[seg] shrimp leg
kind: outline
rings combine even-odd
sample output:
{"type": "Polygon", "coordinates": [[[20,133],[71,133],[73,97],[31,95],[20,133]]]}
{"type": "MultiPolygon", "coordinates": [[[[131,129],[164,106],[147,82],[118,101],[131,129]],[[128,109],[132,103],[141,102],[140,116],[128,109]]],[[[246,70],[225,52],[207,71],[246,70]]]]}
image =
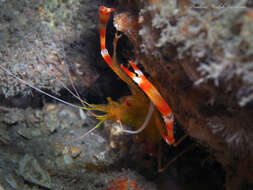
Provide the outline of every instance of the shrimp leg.
{"type": "Polygon", "coordinates": [[[100,38],[101,54],[104,59],[108,65],[118,76],[121,79],[128,84],[131,88],[133,94],[142,93],[135,84],[120,67],[117,63],[116,56],[116,50],[118,39],[122,36],[116,34],[113,43],[113,57],[112,59],[108,52],[108,51],[106,48],[106,26],[108,21],[110,17],[111,12],[115,11],[115,9],[111,8],[106,8],[108,7],[101,6],[99,9],[99,26],[100,38]]]}
{"type": "Polygon", "coordinates": [[[159,129],[160,132],[164,140],[170,145],[174,144],[175,140],[174,141],[173,129],[173,125],[174,119],[171,108],[170,107],[166,102],[158,91],[154,86],[144,75],[141,71],[134,63],[130,61],[129,63],[133,68],[135,73],[134,73],[130,71],[122,65],[121,66],[121,67],[133,81],[139,85],[139,86],[151,100],[158,110],[162,115],[166,128],[166,130],[159,129]]]}

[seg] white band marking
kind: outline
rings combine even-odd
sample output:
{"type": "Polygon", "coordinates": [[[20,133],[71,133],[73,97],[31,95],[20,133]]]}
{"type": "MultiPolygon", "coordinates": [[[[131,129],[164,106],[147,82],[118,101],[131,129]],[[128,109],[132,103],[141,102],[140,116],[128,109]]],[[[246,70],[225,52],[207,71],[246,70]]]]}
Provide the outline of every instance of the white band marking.
{"type": "Polygon", "coordinates": [[[142,81],[142,79],[138,77],[133,77],[133,80],[138,84],[140,84],[142,81]]]}
{"type": "Polygon", "coordinates": [[[104,58],[106,56],[104,55],[109,55],[109,54],[107,49],[103,49],[101,52],[101,54],[104,58]]]}

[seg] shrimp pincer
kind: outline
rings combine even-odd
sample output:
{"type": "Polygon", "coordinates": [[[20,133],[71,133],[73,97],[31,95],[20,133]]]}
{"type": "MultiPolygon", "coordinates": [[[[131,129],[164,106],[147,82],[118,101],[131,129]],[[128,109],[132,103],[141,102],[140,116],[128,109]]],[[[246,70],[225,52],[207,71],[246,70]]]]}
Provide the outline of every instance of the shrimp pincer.
{"type": "Polygon", "coordinates": [[[140,88],[141,88],[154,104],[159,111],[162,115],[167,129],[167,135],[163,134],[164,133],[161,134],[164,140],[170,145],[174,143],[173,126],[174,119],[171,108],[170,107],[166,102],[158,91],[153,85],[144,75],[138,67],[131,61],[128,63],[133,67],[135,74],[130,71],[122,65],[121,66],[122,69],[127,73],[129,77],[133,79],[133,81],[137,83],[140,88]]]}

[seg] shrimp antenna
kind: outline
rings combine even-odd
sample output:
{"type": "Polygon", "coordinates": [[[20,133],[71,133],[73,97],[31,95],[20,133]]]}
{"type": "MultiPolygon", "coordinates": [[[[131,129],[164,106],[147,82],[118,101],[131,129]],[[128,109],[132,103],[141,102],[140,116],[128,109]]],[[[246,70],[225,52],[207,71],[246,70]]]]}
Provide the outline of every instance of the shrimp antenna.
{"type": "MultiPolygon", "coordinates": [[[[64,83],[64,82],[61,81],[58,76],[54,74],[54,75],[56,78],[58,82],[60,82],[63,87],[72,95],[80,101],[84,108],[83,109],[88,107],[86,106],[92,106],[86,102],[87,101],[82,100],[80,96],[77,92],[76,88],[74,86],[73,81],[70,75],[69,71],[67,72],[68,74],[68,79],[70,80],[71,84],[74,89],[76,93],[76,94],[71,91],[64,83]]],[[[43,61],[40,55],[36,52],[35,51],[35,55],[41,63],[42,61],[43,63],[43,61]]],[[[29,42],[25,39],[24,40],[29,47],[31,50],[32,48],[29,42]]],[[[65,70],[66,70],[67,66],[64,61],[65,70]]],[[[65,61],[65,53],[64,55],[64,59],[65,61]]],[[[65,49],[62,47],[61,45],[62,49],[65,49]]],[[[93,114],[92,112],[91,114],[93,114]]],[[[95,113],[94,115],[96,115],[95,113]]]]}
{"type": "MultiPolygon", "coordinates": [[[[57,81],[61,83],[61,84],[69,93],[80,101],[83,107],[79,107],[82,109],[85,109],[92,115],[96,117],[98,117],[100,116],[92,112],[90,107],[91,107],[91,104],[90,104],[82,99],[78,93],[74,85],[72,78],[68,69],[68,67],[64,61],[65,72],[67,72],[68,76],[68,78],[70,81],[71,85],[75,91],[75,93],[70,90],[65,84],[65,83],[60,80],[58,76],[54,74],[55,78],[56,76],[57,81]]],[[[35,56],[37,57],[40,62],[43,62],[41,57],[40,56],[37,52],[35,52],[35,56]]],[[[31,49],[32,49],[32,48],[29,42],[24,39],[24,40],[31,49]]],[[[64,59],[65,61],[65,53],[64,55],[64,59]]],[[[62,47],[61,45],[62,49],[65,49],[62,47]]],[[[51,95],[50,97],[52,97],[51,95]]]]}
{"type": "Polygon", "coordinates": [[[100,126],[105,120],[106,119],[102,119],[98,124],[87,132],[76,139],[75,138],[72,142],[78,141],[82,139],[83,138],[88,135],[100,126]]]}
{"type": "Polygon", "coordinates": [[[50,97],[51,98],[56,100],[67,105],[80,109],[88,109],[86,110],[90,109],[86,107],[82,107],[68,102],[54,96],[38,88],[32,84],[20,78],[6,69],[1,65],[0,64],[0,69],[1,69],[8,74],[19,81],[24,84],[41,93],[45,95],[50,97]]]}
{"type": "Polygon", "coordinates": [[[98,115],[91,111],[92,109],[93,111],[92,105],[87,102],[81,98],[79,94],[76,89],[71,76],[69,72],[68,68],[66,64],[63,65],[65,65],[65,69],[68,74],[68,77],[74,90],[75,90],[76,94],[69,89],[62,81],[57,78],[60,83],[61,83],[63,87],[69,91],[69,93],[79,100],[83,106],[82,108],[87,110],[88,112],[89,113],[94,116],[98,118],[100,117],[104,117],[99,115],[98,115]],[[91,108],[86,107],[88,106],[91,108]]]}
{"type": "MultiPolygon", "coordinates": [[[[75,86],[71,75],[69,71],[68,65],[65,62],[64,60],[65,72],[67,73],[67,75],[69,80],[73,89],[74,89],[75,93],[73,93],[63,82],[63,85],[73,96],[79,100],[84,107],[89,106],[91,106],[91,104],[90,104],[86,101],[83,100],[77,90],[75,86]]],[[[63,59],[65,60],[65,51],[63,55],[63,59]]],[[[60,35],[61,41],[63,41],[62,36],[63,35],[60,35]]],[[[63,47],[61,43],[60,45],[63,50],[64,51],[64,47],[63,47]]]]}
{"type": "Polygon", "coordinates": [[[75,86],[69,71],[68,67],[65,63],[64,61],[65,70],[68,76],[68,78],[70,82],[73,89],[74,89],[75,93],[72,92],[64,83],[62,84],[64,87],[65,88],[76,98],[81,102],[84,107],[91,106],[91,104],[90,104],[86,101],[82,99],[75,86]]]}

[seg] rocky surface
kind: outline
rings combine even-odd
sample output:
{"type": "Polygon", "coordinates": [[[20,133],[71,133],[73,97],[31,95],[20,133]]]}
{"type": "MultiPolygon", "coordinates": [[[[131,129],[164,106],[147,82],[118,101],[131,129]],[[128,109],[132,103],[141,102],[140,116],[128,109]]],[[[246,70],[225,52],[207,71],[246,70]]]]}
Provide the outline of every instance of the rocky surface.
{"type": "MultiPolygon", "coordinates": [[[[98,1],[88,0],[68,1],[48,0],[44,1],[40,0],[28,1],[0,1],[0,7],[1,11],[0,16],[0,42],[0,49],[1,65],[16,75],[24,79],[28,82],[40,88],[46,89],[57,93],[62,88],[62,84],[59,80],[63,82],[68,86],[70,83],[66,75],[62,75],[66,70],[67,65],[70,69],[71,75],[76,84],[85,87],[89,87],[99,76],[92,64],[96,58],[96,51],[91,51],[99,48],[97,44],[92,42],[99,40],[96,36],[97,32],[97,13],[98,1]]],[[[1,94],[6,97],[13,96],[19,94],[31,94],[31,89],[11,77],[0,71],[1,94]]]]}
{"type": "Polygon", "coordinates": [[[99,189],[104,190],[114,185],[113,181],[130,180],[134,180],[139,188],[146,187],[145,189],[155,189],[155,186],[146,181],[138,174],[130,170],[122,170],[123,164],[121,168],[118,163],[127,153],[122,139],[120,146],[114,147],[110,146],[113,144],[110,140],[114,134],[109,135],[109,132],[104,129],[98,129],[81,139],[77,140],[76,139],[87,132],[91,127],[95,125],[95,120],[85,113],[80,114],[78,111],[62,105],[52,104],[48,104],[41,110],[34,110],[29,108],[24,110],[0,108],[0,123],[1,127],[0,136],[0,183],[4,189],[16,189],[18,190],[41,189],[99,189]]]}

